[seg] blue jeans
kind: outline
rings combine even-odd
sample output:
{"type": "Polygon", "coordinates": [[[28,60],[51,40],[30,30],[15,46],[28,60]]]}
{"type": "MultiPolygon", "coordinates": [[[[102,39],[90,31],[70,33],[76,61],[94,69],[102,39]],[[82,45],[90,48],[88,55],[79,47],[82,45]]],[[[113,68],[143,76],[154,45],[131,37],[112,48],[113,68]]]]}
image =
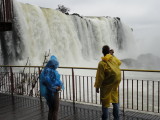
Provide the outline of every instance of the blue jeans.
{"type": "MultiPolygon", "coordinates": [[[[117,103],[112,103],[113,107],[113,112],[114,120],[119,120],[119,104],[117,103]]],[[[102,106],[102,120],[108,120],[109,113],[108,108],[102,106]]]]}

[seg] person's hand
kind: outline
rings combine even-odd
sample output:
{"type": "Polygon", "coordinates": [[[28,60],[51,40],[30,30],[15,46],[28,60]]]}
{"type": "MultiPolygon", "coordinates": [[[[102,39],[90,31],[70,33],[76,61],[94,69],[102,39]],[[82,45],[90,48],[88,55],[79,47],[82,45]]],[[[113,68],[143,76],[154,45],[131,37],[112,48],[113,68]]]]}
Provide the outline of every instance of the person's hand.
{"type": "Polygon", "coordinates": [[[96,93],[99,93],[99,88],[96,88],[96,93]]]}
{"type": "Polygon", "coordinates": [[[61,90],[61,86],[57,86],[56,90],[59,91],[61,90]]]}

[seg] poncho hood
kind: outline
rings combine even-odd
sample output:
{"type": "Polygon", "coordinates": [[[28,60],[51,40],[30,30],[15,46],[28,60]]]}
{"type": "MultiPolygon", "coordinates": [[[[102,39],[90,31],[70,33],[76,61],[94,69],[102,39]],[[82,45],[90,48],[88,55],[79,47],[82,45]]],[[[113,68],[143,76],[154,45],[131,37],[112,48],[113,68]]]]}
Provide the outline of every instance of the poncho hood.
{"type": "Polygon", "coordinates": [[[114,57],[110,54],[105,55],[107,56],[101,57],[102,61],[107,62],[107,61],[111,61],[113,58],[114,57]]]}
{"type": "Polygon", "coordinates": [[[46,66],[47,67],[54,68],[52,69],[57,69],[59,67],[59,63],[56,57],[55,56],[51,56],[51,57],[46,66]]]}

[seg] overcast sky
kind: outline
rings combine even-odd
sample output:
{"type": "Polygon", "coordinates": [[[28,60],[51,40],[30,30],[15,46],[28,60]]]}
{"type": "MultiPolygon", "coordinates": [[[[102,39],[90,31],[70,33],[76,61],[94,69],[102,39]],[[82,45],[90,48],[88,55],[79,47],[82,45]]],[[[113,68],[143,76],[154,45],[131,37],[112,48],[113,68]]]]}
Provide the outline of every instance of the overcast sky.
{"type": "Polygon", "coordinates": [[[150,52],[151,53],[158,54],[158,56],[160,56],[159,51],[160,53],[160,46],[159,48],[160,42],[160,14],[159,16],[160,8],[160,0],[16,0],[21,2],[28,3],[36,5],[43,7],[56,9],[59,4],[63,5],[69,8],[70,8],[70,13],[77,13],[83,16],[103,16],[120,17],[123,23],[134,29],[133,33],[136,41],[142,49],[142,53],[150,52]]]}

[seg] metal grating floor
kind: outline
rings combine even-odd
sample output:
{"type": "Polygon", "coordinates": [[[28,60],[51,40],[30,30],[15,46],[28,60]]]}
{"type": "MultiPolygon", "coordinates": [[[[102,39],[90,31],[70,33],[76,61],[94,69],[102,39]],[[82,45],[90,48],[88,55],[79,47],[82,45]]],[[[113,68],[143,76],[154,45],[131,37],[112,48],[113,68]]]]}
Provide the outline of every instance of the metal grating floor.
{"type": "MultiPolygon", "coordinates": [[[[38,98],[19,96],[14,96],[14,100],[12,103],[12,97],[6,94],[0,94],[0,120],[47,120],[48,108],[44,100],[41,106],[41,104],[38,98]]],[[[74,113],[73,107],[73,103],[69,102],[61,101],[60,103],[59,116],[59,120],[101,120],[101,107],[97,106],[82,104],[75,103],[75,111],[74,113]]],[[[155,115],[151,114],[141,113],[130,111],[125,111],[125,115],[124,116],[121,110],[120,112],[120,120],[160,120],[160,115],[155,115]]],[[[112,109],[110,109],[109,120],[113,120],[112,111],[112,109]]]]}

